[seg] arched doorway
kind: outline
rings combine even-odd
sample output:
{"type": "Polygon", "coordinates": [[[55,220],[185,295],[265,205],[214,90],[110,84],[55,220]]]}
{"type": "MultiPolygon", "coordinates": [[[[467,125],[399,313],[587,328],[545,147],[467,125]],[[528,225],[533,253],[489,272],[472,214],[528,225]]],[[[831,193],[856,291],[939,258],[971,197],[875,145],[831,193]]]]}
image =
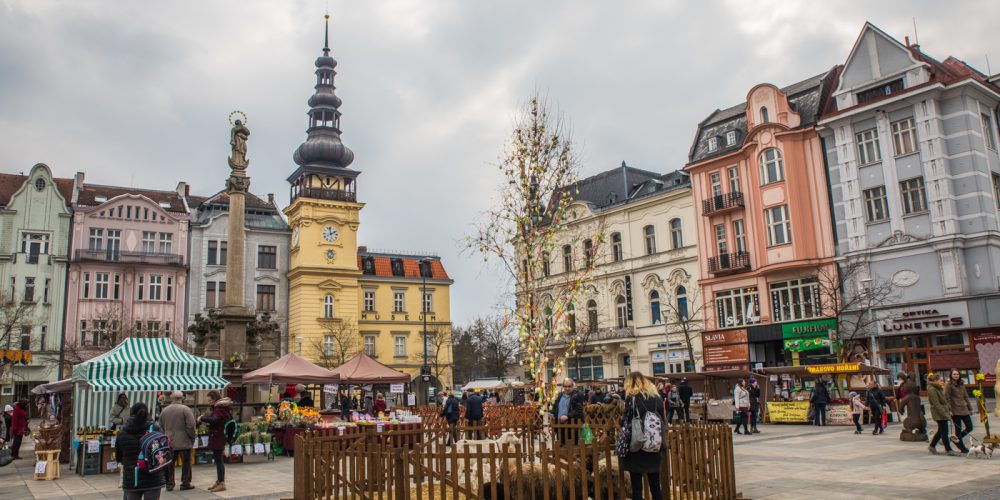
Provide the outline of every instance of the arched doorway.
{"type": "Polygon", "coordinates": [[[429,381],[425,382],[422,376],[418,375],[412,378],[410,385],[411,390],[416,396],[416,400],[417,404],[429,404],[433,401],[432,396],[435,398],[444,388],[440,380],[434,375],[429,375],[429,381]],[[433,388],[433,394],[428,390],[433,388]]]}

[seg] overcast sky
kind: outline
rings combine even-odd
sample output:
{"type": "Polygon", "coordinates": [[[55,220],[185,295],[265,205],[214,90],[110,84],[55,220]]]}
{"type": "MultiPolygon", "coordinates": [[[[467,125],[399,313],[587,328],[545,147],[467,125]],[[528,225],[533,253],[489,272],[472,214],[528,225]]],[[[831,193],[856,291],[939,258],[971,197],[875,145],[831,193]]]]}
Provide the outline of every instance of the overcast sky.
{"type": "MultiPolygon", "coordinates": [[[[458,324],[491,310],[503,285],[496,271],[461,250],[475,216],[490,205],[498,177],[494,166],[516,110],[536,88],[546,94],[572,126],[586,176],[626,163],[662,173],[683,167],[697,123],[714,110],[742,102],[749,88],[763,81],[785,86],[843,63],[866,19],[898,38],[913,35],[914,16],[923,50],[940,59],[953,54],[985,72],[987,54],[1000,72],[1000,3],[993,0],[958,2],[603,1],[335,0],[330,2],[332,55],[338,60],[337,93],[342,99],[344,142],[355,151],[363,213],[359,239],[370,248],[432,251],[441,255],[453,279],[452,316],[458,324]]],[[[89,182],[172,190],[180,180],[190,183],[194,194],[210,194],[222,189],[227,172],[229,112],[237,108],[249,115],[252,191],[260,195],[273,191],[285,207],[292,152],[305,139],[307,100],[312,93],[314,62],[322,46],[324,1],[202,1],[196,2],[0,0],[0,171],[17,172],[43,161],[64,178],[83,170],[89,182]]]]}

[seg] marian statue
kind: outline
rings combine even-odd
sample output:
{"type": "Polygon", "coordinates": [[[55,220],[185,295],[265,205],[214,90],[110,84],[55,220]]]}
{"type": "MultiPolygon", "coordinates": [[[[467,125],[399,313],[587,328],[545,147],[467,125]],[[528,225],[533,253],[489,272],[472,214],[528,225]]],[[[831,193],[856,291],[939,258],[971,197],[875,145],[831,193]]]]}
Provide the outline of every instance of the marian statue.
{"type": "Polygon", "coordinates": [[[248,165],[248,160],[246,156],[247,150],[247,142],[250,134],[249,130],[241,121],[237,119],[231,130],[231,140],[232,152],[229,161],[229,165],[235,171],[233,172],[242,174],[246,169],[248,165]]]}

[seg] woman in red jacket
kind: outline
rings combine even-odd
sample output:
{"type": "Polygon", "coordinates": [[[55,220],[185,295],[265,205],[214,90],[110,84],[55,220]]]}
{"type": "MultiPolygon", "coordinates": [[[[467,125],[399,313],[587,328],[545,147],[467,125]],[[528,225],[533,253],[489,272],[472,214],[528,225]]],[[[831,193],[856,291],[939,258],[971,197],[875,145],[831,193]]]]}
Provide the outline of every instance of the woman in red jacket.
{"type": "Polygon", "coordinates": [[[28,400],[22,399],[15,404],[12,416],[11,425],[12,444],[11,449],[13,459],[20,459],[19,452],[23,437],[29,433],[28,422],[28,400]]]}

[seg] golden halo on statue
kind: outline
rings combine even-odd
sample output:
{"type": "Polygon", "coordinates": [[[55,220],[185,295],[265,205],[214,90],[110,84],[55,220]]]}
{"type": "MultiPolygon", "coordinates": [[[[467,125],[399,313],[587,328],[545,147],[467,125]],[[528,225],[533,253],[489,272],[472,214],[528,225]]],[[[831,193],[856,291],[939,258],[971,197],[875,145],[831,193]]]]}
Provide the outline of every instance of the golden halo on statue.
{"type": "Polygon", "coordinates": [[[230,125],[235,125],[233,118],[235,114],[242,118],[241,122],[244,126],[248,123],[248,119],[246,115],[242,111],[236,110],[228,114],[228,120],[230,125]]]}

